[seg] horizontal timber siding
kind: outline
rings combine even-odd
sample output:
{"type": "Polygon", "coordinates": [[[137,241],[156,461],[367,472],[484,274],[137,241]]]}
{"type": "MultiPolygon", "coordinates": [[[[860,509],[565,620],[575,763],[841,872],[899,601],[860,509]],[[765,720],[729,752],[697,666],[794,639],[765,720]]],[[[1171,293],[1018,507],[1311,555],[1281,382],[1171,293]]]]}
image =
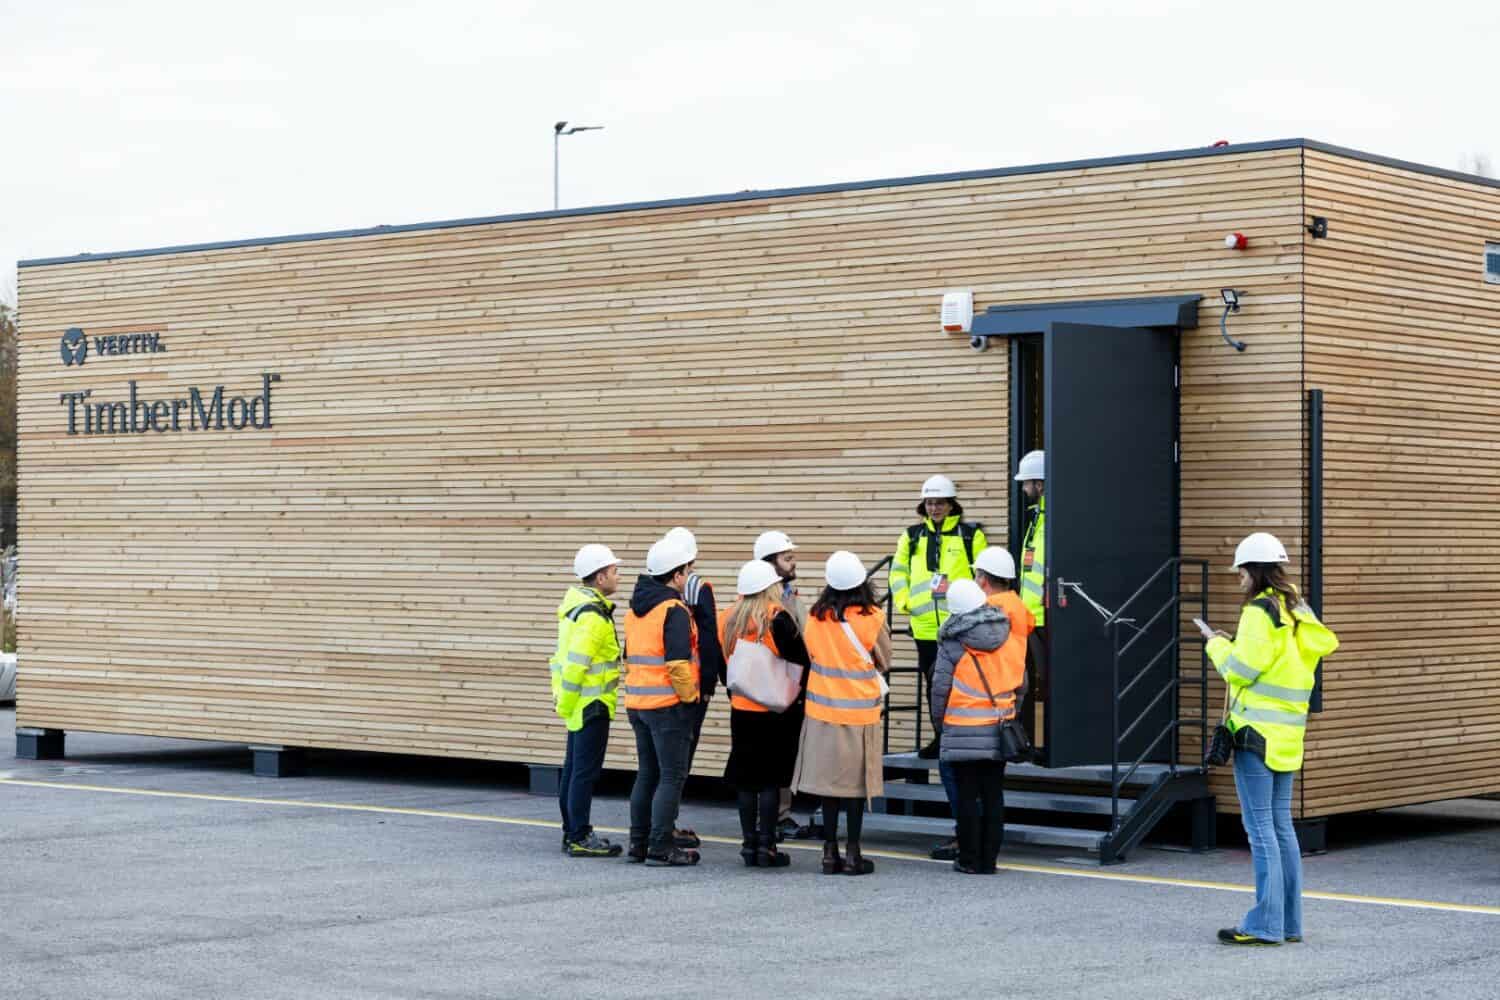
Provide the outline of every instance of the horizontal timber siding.
{"type": "MultiPolygon", "coordinates": [[[[871,563],[892,550],[926,474],[942,470],[957,479],[967,510],[1003,539],[1009,483],[1005,350],[976,354],[936,329],[941,292],[973,287],[978,308],[1005,303],[1197,293],[1212,299],[1231,283],[1246,295],[1233,332],[1253,345],[1239,356],[1220,342],[1212,302],[1183,343],[1183,552],[1222,562],[1249,527],[1269,527],[1301,550],[1301,156],[1293,149],[968,180],[22,268],[20,530],[26,565],[20,624],[20,725],[542,762],[559,760],[564,733],[550,711],[546,661],[555,639],[554,609],[580,542],[607,541],[639,572],[648,543],[674,523],[694,528],[702,548],[700,567],[726,600],[756,532],[777,526],[799,541],[806,599],[830,550],[850,547],[871,563]],[[149,399],[222,383],[235,393],[259,387],[260,372],[276,372],[274,430],[68,438],[58,393],[92,387],[96,398],[121,398],[131,378],[149,399]],[[82,368],[61,366],[57,338],[74,325],[90,334],[161,330],[167,354],[90,358],[82,368]],[[1225,251],[1221,237],[1233,229],[1252,235],[1248,252],[1225,251]]],[[[696,770],[717,774],[727,748],[727,710],[717,698],[696,770]]],[[[1215,575],[1215,620],[1233,616],[1232,580],[1215,575]]],[[[617,728],[608,763],[633,767],[632,742],[617,728]]]]}
{"type": "Polygon", "coordinates": [[[1309,150],[1306,154],[1308,213],[1329,218],[1329,237],[1307,242],[1306,381],[1325,390],[1325,611],[1344,644],[1326,666],[1324,715],[1311,730],[1303,795],[1310,816],[1500,791],[1500,663],[1493,652],[1500,637],[1500,516],[1494,499],[1500,488],[1500,287],[1482,282],[1483,243],[1500,239],[1500,189],[1309,150]]]}

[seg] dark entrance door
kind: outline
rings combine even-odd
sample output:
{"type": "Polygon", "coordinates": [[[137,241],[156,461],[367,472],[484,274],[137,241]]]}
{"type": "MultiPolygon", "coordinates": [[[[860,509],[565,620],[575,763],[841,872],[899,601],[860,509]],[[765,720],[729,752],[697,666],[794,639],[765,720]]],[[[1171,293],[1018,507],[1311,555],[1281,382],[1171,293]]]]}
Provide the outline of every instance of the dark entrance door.
{"type": "MultiPolygon", "coordinates": [[[[1044,341],[1049,667],[1044,726],[1048,764],[1055,767],[1109,762],[1112,754],[1112,640],[1097,609],[1062,582],[1076,583],[1101,606],[1113,612],[1167,560],[1177,554],[1177,350],[1175,330],[1050,323],[1044,341]]],[[[1178,666],[1170,655],[1149,668],[1155,676],[1144,676],[1121,706],[1122,731],[1162,689],[1178,666]]],[[[1168,694],[1122,748],[1125,760],[1133,760],[1161,731],[1176,710],[1175,698],[1168,694]]],[[[1178,623],[1167,614],[1136,647],[1159,651],[1178,623]]],[[[1149,614],[1169,598],[1171,584],[1164,574],[1160,594],[1143,595],[1140,605],[1149,614]]],[[[1147,668],[1138,659],[1131,670],[1147,668]]]]}

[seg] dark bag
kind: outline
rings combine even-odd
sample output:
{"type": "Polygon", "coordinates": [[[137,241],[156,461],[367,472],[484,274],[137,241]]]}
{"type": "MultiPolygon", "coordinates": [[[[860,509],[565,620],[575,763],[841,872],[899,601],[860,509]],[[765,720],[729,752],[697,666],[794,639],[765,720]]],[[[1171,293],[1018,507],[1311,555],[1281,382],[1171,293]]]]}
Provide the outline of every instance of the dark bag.
{"type": "MultiPolygon", "coordinates": [[[[999,723],[998,738],[998,748],[1004,760],[1009,763],[1028,762],[1034,759],[1035,752],[1028,735],[1018,717],[1014,716],[999,723]]],[[[974,663],[993,707],[996,700],[982,667],[971,652],[970,656],[974,663]]],[[[1023,678],[1023,685],[1012,694],[1017,711],[1022,701],[1020,693],[1026,685],[1023,678]]]]}
{"type": "Polygon", "coordinates": [[[1210,743],[1204,754],[1204,767],[1227,765],[1231,761],[1235,741],[1234,734],[1226,724],[1230,709],[1229,690],[1226,685],[1225,703],[1220,723],[1215,727],[1210,743]]]}

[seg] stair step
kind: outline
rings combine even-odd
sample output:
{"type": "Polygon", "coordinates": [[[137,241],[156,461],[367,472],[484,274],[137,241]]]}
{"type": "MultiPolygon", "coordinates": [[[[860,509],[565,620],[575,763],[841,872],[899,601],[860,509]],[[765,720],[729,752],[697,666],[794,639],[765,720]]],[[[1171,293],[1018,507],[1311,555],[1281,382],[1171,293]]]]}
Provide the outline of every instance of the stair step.
{"type": "MultiPolygon", "coordinates": [[[[1006,823],[1004,833],[1005,844],[1024,844],[1067,847],[1097,853],[1102,833],[1096,830],[1006,823]]],[[[877,813],[867,813],[864,822],[865,830],[908,833],[927,833],[940,838],[952,836],[953,820],[942,818],[915,817],[877,813]]]]}
{"type": "MultiPolygon", "coordinates": [[[[1017,791],[1008,789],[1005,793],[1005,805],[1007,809],[1017,809],[1099,815],[1110,815],[1112,811],[1111,801],[1108,797],[1052,792],[1017,791]]],[[[946,803],[946,794],[942,784],[921,784],[887,781],[884,787],[884,798],[896,800],[946,803]]],[[[1127,813],[1136,800],[1123,796],[1120,800],[1120,814],[1127,813]]]]}
{"type": "MultiPolygon", "coordinates": [[[[1048,768],[1032,764],[1009,764],[1006,768],[1006,779],[1032,779],[1063,782],[1109,784],[1112,780],[1111,765],[1106,763],[1063,768],[1048,768]]],[[[884,766],[888,768],[915,771],[936,771],[939,761],[919,758],[915,752],[885,754],[884,766]]],[[[1170,773],[1170,765],[1152,763],[1140,765],[1126,783],[1127,787],[1150,785],[1163,775],[1170,773]]],[[[1191,772],[1191,768],[1179,766],[1178,774],[1191,772]]]]}

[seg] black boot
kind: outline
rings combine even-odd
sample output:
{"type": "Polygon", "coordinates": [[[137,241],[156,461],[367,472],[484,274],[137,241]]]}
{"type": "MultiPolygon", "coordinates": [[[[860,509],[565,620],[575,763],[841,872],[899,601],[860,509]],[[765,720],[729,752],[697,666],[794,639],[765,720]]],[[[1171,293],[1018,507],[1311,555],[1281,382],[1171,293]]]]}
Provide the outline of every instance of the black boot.
{"type": "Polygon", "coordinates": [[[763,868],[778,868],[790,865],[790,857],[777,849],[774,834],[770,838],[762,836],[756,853],[756,863],[763,868]]]}

